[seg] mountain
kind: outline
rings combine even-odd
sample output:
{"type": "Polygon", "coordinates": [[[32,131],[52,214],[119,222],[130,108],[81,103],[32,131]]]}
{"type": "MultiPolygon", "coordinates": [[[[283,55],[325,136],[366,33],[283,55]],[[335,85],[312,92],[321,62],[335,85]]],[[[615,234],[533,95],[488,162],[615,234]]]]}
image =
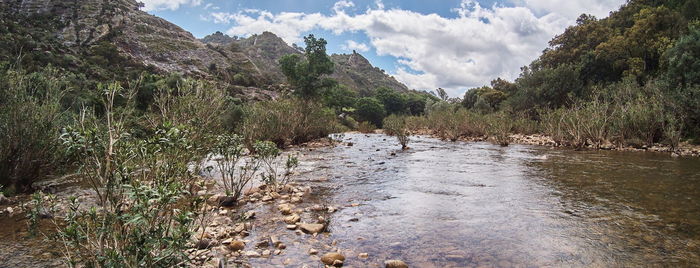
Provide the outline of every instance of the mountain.
{"type": "MultiPolygon", "coordinates": [[[[286,54],[303,54],[303,49],[295,46],[290,46],[281,38],[270,32],[253,35],[247,38],[230,37],[220,32],[217,32],[211,35],[204,37],[201,41],[217,47],[225,47],[245,53],[265,76],[275,83],[285,83],[285,78],[281,71],[278,60],[286,54]]],[[[385,87],[404,92],[410,90],[405,85],[399,82],[393,77],[388,75],[382,70],[374,66],[362,55],[353,51],[353,54],[334,54],[330,56],[335,65],[335,73],[330,77],[358,92],[367,92],[372,91],[379,87],[385,87]]]]}
{"type": "MultiPolygon", "coordinates": [[[[0,45],[5,48],[0,53],[0,61],[12,63],[20,54],[25,66],[41,66],[49,64],[72,71],[77,74],[84,74],[97,81],[112,80],[126,80],[130,77],[136,77],[143,71],[165,74],[177,73],[223,83],[240,92],[249,92],[253,89],[279,91],[286,80],[279,67],[278,59],[287,54],[301,53],[300,49],[287,45],[280,37],[268,32],[246,38],[231,37],[219,32],[199,40],[189,32],[168,21],[140,10],[142,4],[133,0],[0,0],[0,45]]],[[[337,67],[333,78],[358,91],[372,90],[381,85],[401,91],[409,90],[405,86],[373,66],[359,54],[346,55],[332,55],[337,67]]]]}

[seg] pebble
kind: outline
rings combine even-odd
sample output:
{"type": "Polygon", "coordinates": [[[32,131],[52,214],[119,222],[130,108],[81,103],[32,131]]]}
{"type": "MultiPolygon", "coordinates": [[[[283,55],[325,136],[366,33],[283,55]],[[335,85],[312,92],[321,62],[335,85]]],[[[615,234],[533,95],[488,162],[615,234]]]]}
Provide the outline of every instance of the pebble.
{"type": "Polygon", "coordinates": [[[335,262],[339,260],[341,263],[345,261],[345,256],[342,255],[342,254],[335,252],[325,253],[321,258],[321,262],[327,265],[333,265],[338,264],[335,262]]]}
{"type": "Polygon", "coordinates": [[[368,253],[361,253],[357,256],[360,258],[367,258],[369,257],[368,253]]]}
{"type": "Polygon", "coordinates": [[[308,253],[311,255],[315,255],[319,252],[315,249],[311,248],[312,249],[309,249],[308,253]]]}
{"type": "Polygon", "coordinates": [[[243,241],[237,240],[236,241],[232,241],[228,246],[229,249],[233,251],[239,251],[244,249],[245,248],[245,244],[243,241]]]}
{"type": "Polygon", "coordinates": [[[295,224],[301,220],[301,218],[298,214],[295,214],[285,217],[284,222],[291,225],[291,224],[295,224]]]}
{"type": "Polygon", "coordinates": [[[260,253],[256,251],[246,251],[244,254],[246,257],[253,258],[261,257],[260,253]]]}

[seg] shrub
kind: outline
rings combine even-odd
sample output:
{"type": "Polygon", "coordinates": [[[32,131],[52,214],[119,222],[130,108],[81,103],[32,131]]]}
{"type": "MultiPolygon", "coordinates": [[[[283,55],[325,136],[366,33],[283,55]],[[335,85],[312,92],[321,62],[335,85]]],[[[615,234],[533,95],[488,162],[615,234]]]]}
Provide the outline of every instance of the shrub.
{"type": "Polygon", "coordinates": [[[327,136],[340,128],[333,111],[324,107],[320,104],[313,102],[303,101],[295,98],[282,100],[257,102],[246,107],[244,119],[239,130],[242,134],[247,144],[251,149],[254,142],[259,140],[272,141],[280,147],[284,147],[290,144],[298,144],[327,136]]]}
{"type": "Polygon", "coordinates": [[[408,130],[406,126],[406,118],[401,116],[394,115],[390,115],[390,116],[384,119],[384,127],[385,133],[389,135],[396,136],[399,143],[402,147],[403,150],[409,149],[407,145],[409,141],[410,132],[408,130]]]}
{"type": "Polygon", "coordinates": [[[48,68],[41,72],[27,74],[14,70],[8,70],[0,75],[0,105],[0,157],[0,184],[6,186],[9,192],[29,190],[33,182],[51,173],[61,166],[63,162],[56,154],[58,146],[57,139],[62,125],[68,122],[68,115],[61,107],[61,101],[67,86],[60,80],[58,71],[52,68],[48,68]]]}
{"type": "Polygon", "coordinates": [[[488,135],[496,141],[496,143],[504,147],[510,145],[510,134],[512,130],[513,126],[513,122],[510,116],[503,112],[488,115],[486,119],[488,125],[487,130],[488,135]]]}
{"type": "Polygon", "coordinates": [[[76,156],[80,165],[79,174],[88,181],[98,198],[97,206],[86,209],[81,208],[76,198],[71,198],[69,210],[63,222],[56,222],[59,231],[58,236],[66,248],[63,252],[69,266],[102,267],[169,267],[181,265],[188,262],[185,250],[190,242],[191,232],[201,200],[192,198],[191,189],[198,171],[190,168],[202,157],[190,139],[191,131],[171,125],[160,126],[150,135],[140,138],[134,137],[123,119],[130,117],[133,110],[130,98],[126,99],[127,105],[119,109],[113,104],[117,95],[130,96],[135,95],[123,90],[118,84],[112,84],[105,88],[104,103],[105,111],[104,120],[98,120],[85,111],[83,118],[75,127],[67,128],[61,136],[61,140],[68,155],[76,156]]]}
{"type": "Polygon", "coordinates": [[[262,182],[271,187],[275,188],[281,185],[286,185],[293,171],[298,165],[298,159],[292,155],[287,156],[283,166],[280,162],[280,151],[274,143],[268,141],[264,142],[259,141],[254,144],[256,158],[260,161],[264,171],[260,174],[262,182]]]}
{"type": "Polygon", "coordinates": [[[358,131],[362,132],[360,133],[365,133],[369,134],[370,133],[374,133],[374,132],[376,128],[373,124],[370,123],[365,121],[366,122],[360,122],[358,125],[358,131]]]}
{"type": "Polygon", "coordinates": [[[254,159],[247,161],[241,166],[237,165],[244,156],[245,151],[243,140],[240,136],[234,134],[232,135],[221,135],[216,138],[216,142],[212,149],[213,157],[219,157],[215,161],[221,176],[223,186],[226,196],[232,198],[232,202],[236,202],[241,196],[246,185],[254,178],[255,174],[259,168],[259,162],[254,159]]]}
{"type": "Polygon", "coordinates": [[[382,127],[382,121],[386,115],[386,112],[382,103],[378,100],[374,98],[366,97],[358,100],[356,104],[356,109],[355,114],[358,120],[368,122],[372,124],[377,127],[382,127]]]}

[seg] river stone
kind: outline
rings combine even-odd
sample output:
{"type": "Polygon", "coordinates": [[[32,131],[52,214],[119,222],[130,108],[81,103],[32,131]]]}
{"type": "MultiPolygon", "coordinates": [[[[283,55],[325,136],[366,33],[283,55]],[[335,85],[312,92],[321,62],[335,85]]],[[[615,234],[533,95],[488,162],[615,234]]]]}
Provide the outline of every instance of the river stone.
{"type": "Polygon", "coordinates": [[[237,203],[236,199],[234,197],[230,196],[223,196],[217,200],[218,205],[224,207],[232,207],[236,205],[237,203]]]}
{"type": "Polygon", "coordinates": [[[342,254],[335,252],[325,253],[321,258],[321,262],[327,265],[334,265],[336,262],[338,260],[342,262],[346,261],[345,260],[345,258],[342,254]]]}
{"type": "Polygon", "coordinates": [[[388,260],[386,261],[385,262],[385,268],[408,268],[408,265],[404,262],[400,260],[388,260]]]}
{"type": "Polygon", "coordinates": [[[261,257],[261,254],[259,252],[255,251],[247,251],[243,254],[247,257],[252,258],[256,258],[261,257]]]}
{"type": "Polygon", "coordinates": [[[201,239],[203,240],[199,240],[196,245],[195,245],[197,249],[203,250],[204,249],[208,249],[216,245],[216,242],[208,239],[201,239]]]}
{"type": "Polygon", "coordinates": [[[233,251],[239,251],[244,249],[245,248],[245,244],[244,242],[239,240],[234,240],[236,241],[232,241],[228,246],[229,249],[233,251]]]}
{"type": "Polygon", "coordinates": [[[322,224],[315,224],[301,223],[303,224],[299,224],[299,227],[302,231],[313,234],[314,233],[322,233],[325,228],[326,227],[322,224]]]}
{"type": "Polygon", "coordinates": [[[292,224],[294,224],[300,221],[301,219],[301,217],[297,214],[292,214],[294,215],[287,216],[284,220],[284,222],[291,225],[292,224]]]}
{"type": "Polygon", "coordinates": [[[278,210],[284,215],[288,215],[292,213],[292,209],[291,205],[287,204],[282,204],[278,206],[278,210]]]}

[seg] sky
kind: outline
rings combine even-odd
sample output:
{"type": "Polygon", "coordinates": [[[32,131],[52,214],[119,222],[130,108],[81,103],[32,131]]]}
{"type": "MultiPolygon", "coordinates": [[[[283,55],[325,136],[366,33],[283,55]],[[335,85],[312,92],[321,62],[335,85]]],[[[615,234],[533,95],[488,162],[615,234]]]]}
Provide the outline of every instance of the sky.
{"type": "Polygon", "coordinates": [[[372,64],[382,69],[412,89],[423,90],[445,89],[452,97],[460,97],[470,88],[487,85],[497,77],[513,81],[520,73],[520,68],[538,57],[551,39],[575,23],[576,18],[583,13],[602,18],[620,7],[626,0],[364,0],[139,0],[145,4],[143,10],[166,19],[193,33],[198,39],[220,30],[228,35],[245,37],[265,31],[273,32],[290,44],[295,43],[303,47],[303,36],[310,34],[327,39],[328,53],[350,53],[354,50],[368,58],[372,64]]]}

